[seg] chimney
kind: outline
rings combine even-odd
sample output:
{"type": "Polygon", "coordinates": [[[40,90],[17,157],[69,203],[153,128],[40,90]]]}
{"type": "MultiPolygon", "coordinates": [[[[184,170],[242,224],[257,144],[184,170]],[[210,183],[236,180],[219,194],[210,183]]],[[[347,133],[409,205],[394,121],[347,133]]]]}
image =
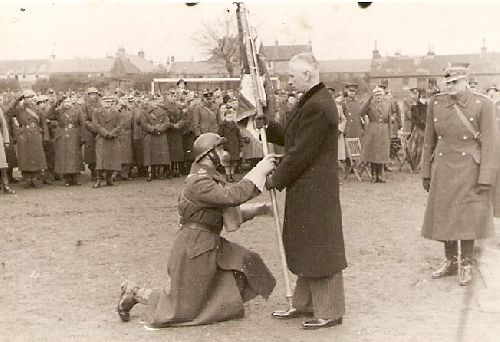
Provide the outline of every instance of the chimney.
{"type": "Polygon", "coordinates": [[[55,60],[55,56],[56,58],[55,54],[52,53],[50,56],[50,60],[52,61],[55,60]]]}
{"type": "Polygon", "coordinates": [[[310,37],[308,41],[309,52],[312,52],[312,41],[310,37]]]}
{"type": "Polygon", "coordinates": [[[381,56],[377,47],[377,41],[375,41],[374,44],[374,50],[372,52],[372,59],[376,60],[377,59],[381,59],[381,56]]]}
{"type": "Polygon", "coordinates": [[[279,46],[279,43],[277,38],[275,41],[275,46],[279,46]]]}
{"type": "Polygon", "coordinates": [[[143,59],[145,58],[145,54],[143,50],[142,49],[138,51],[138,56],[143,59]]]}
{"type": "Polygon", "coordinates": [[[486,57],[487,50],[486,47],[485,39],[483,37],[483,44],[481,48],[481,56],[482,58],[486,57]]]}
{"type": "Polygon", "coordinates": [[[124,56],[125,54],[125,49],[124,47],[120,45],[117,51],[117,56],[124,56]]]}
{"type": "Polygon", "coordinates": [[[429,42],[427,55],[430,56],[435,56],[435,52],[433,50],[431,42],[430,44],[429,42]]]}
{"type": "Polygon", "coordinates": [[[173,63],[175,62],[175,57],[173,56],[170,57],[170,62],[173,63]]]}
{"type": "Polygon", "coordinates": [[[398,49],[397,51],[396,49],[395,56],[399,58],[400,56],[401,58],[401,50],[398,49]]]}

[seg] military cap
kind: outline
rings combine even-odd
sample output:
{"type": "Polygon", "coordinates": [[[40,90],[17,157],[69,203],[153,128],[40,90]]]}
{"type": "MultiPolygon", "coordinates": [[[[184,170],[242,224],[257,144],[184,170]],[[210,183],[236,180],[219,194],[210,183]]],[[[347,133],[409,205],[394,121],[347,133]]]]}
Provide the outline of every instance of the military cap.
{"type": "Polygon", "coordinates": [[[489,86],[484,90],[487,92],[490,90],[495,89],[493,90],[498,91],[498,87],[494,84],[493,84],[489,86]]]}
{"type": "Polygon", "coordinates": [[[186,81],[185,82],[182,78],[178,80],[176,84],[178,87],[180,83],[184,83],[185,86],[187,86],[187,82],[186,81]]]}
{"type": "Polygon", "coordinates": [[[358,84],[353,82],[349,82],[351,83],[347,83],[345,87],[346,88],[358,88],[358,84]]]}
{"type": "Polygon", "coordinates": [[[87,94],[95,93],[99,93],[100,92],[96,89],[98,88],[92,87],[91,87],[87,89],[87,94]]]}
{"type": "Polygon", "coordinates": [[[375,87],[372,91],[373,94],[376,95],[384,95],[385,93],[384,89],[381,87],[375,87]]]}
{"type": "Polygon", "coordinates": [[[457,80],[467,78],[467,77],[469,70],[469,63],[451,63],[445,70],[445,75],[444,75],[446,84],[447,83],[452,82],[457,80]]]}
{"type": "Polygon", "coordinates": [[[206,90],[202,93],[203,97],[208,98],[213,96],[213,92],[208,90],[206,90]]]}
{"type": "Polygon", "coordinates": [[[47,91],[47,94],[51,94],[49,95],[55,94],[55,90],[51,88],[50,87],[47,91]]]}
{"type": "Polygon", "coordinates": [[[24,98],[34,98],[36,95],[34,91],[30,89],[27,89],[23,90],[22,94],[24,98]]]}

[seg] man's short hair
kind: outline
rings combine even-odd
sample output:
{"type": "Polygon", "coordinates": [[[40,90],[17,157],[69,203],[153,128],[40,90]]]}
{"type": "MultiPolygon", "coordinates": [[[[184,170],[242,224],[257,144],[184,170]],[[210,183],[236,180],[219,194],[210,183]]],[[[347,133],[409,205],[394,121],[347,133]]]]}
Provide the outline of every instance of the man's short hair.
{"type": "Polygon", "coordinates": [[[298,54],[291,58],[290,62],[301,62],[309,66],[312,70],[319,71],[319,64],[316,59],[312,53],[306,52],[308,53],[302,53],[298,54]]]}

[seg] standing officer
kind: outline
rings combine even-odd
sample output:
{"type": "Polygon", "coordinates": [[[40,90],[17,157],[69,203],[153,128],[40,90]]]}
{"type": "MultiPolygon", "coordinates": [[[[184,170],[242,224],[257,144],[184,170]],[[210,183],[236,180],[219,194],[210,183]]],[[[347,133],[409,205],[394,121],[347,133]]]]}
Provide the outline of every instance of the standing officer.
{"type": "MultiPolygon", "coordinates": [[[[9,144],[4,146],[5,149],[6,159],[8,166],[6,170],[7,175],[9,183],[16,184],[20,182],[13,176],[13,169],[18,166],[17,163],[17,155],[15,147],[16,143],[16,138],[15,129],[17,129],[17,125],[15,123],[15,119],[10,117],[6,115],[6,111],[8,107],[5,102],[7,101],[7,95],[2,95],[0,98],[0,107],[3,111],[9,136],[9,144]]],[[[5,136],[4,139],[5,142],[5,136]]]]}
{"type": "Polygon", "coordinates": [[[48,130],[45,116],[38,112],[33,100],[35,93],[32,89],[25,89],[21,96],[17,98],[7,111],[6,114],[9,118],[16,117],[19,124],[17,139],[18,153],[18,166],[28,187],[37,187],[35,180],[40,173],[47,168],[45,154],[43,148],[43,140],[48,140],[48,130]]]}
{"type": "Polygon", "coordinates": [[[390,151],[390,133],[391,121],[390,116],[391,106],[390,102],[384,100],[384,90],[378,87],[372,90],[372,94],[363,105],[361,109],[361,115],[366,116],[365,119],[368,123],[365,135],[361,158],[363,162],[371,164],[372,173],[375,177],[373,178],[374,182],[381,183],[386,183],[382,177],[383,165],[389,163],[390,159],[389,155],[390,151]]]}
{"type": "Polygon", "coordinates": [[[143,158],[144,166],[148,167],[148,181],[152,180],[154,176],[163,179],[163,174],[166,166],[170,165],[170,157],[167,133],[167,130],[173,126],[170,122],[167,111],[159,107],[159,99],[151,98],[149,102],[149,110],[144,113],[141,119],[141,126],[144,133],[143,148],[144,157],[143,158]]]}
{"type": "Polygon", "coordinates": [[[7,122],[4,117],[2,109],[0,107],[0,178],[1,182],[0,184],[0,188],[2,188],[4,193],[9,194],[15,194],[15,191],[10,188],[8,178],[7,172],[8,166],[5,152],[5,148],[8,148],[10,144],[10,140],[7,122]]]}
{"type": "Polygon", "coordinates": [[[494,235],[492,200],[491,188],[495,183],[497,160],[496,139],[497,131],[492,102],[485,96],[472,92],[467,84],[468,63],[455,63],[445,70],[445,76],[448,92],[439,94],[431,98],[426,119],[422,168],[423,186],[429,193],[423,224],[422,235],[428,239],[444,242],[446,261],[443,267],[433,273],[431,277],[435,279],[458,274],[458,240],[461,244],[460,285],[468,285],[472,279],[474,240],[488,238],[494,235]]]}
{"type": "Polygon", "coordinates": [[[216,171],[222,157],[224,138],[212,133],[202,134],[195,142],[193,147],[194,163],[179,197],[178,206],[180,229],[177,234],[170,253],[167,268],[170,279],[170,287],[160,289],[145,289],[125,280],[121,287],[121,294],[117,309],[120,318],[124,323],[130,319],[129,311],[138,303],[147,305],[145,321],[149,327],[160,328],[205,324],[243,317],[244,313],[243,304],[259,295],[267,299],[275,287],[275,279],[258,254],[223,238],[220,234],[224,225],[228,228],[227,222],[223,220],[223,213],[229,210],[237,213],[239,223],[267,213],[269,209],[268,205],[248,207],[243,204],[256,196],[264,190],[266,176],[274,169],[274,157],[270,155],[266,157],[238,183],[226,187],[223,176],[216,171]]]}
{"type": "Polygon", "coordinates": [[[343,107],[344,113],[346,120],[344,135],[345,138],[361,138],[363,135],[363,124],[364,124],[362,116],[361,117],[360,112],[362,104],[356,97],[356,92],[358,85],[354,83],[348,83],[346,86],[347,96],[343,103],[343,107]]]}
{"type": "Polygon", "coordinates": [[[316,319],[305,321],[302,325],[304,329],[314,329],[330,327],[341,324],[345,310],[342,272],[347,266],[345,255],[339,194],[338,165],[338,119],[337,106],[324,84],[319,82],[319,64],[311,53],[303,53],[293,57],[289,64],[290,82],[297,91],[304,92],[294,110],[289,116],[285,127],[274,121],[270,121],[266,131],[270,142],[285,146],[285,155],[268,181],[266,187],[281,190],[286,189],[285,212],[283,232],[283,239],[288,267],[298,278],[293,297],[293,308],[283,311],[276,311],[271,315],[275,318],[284,319],[313,314],[316,319]]]}
{"type": "Polygon", "coordinates": [[[50,107],[48,111],[48,119],[55,120],[58,124],[54,134],[55,144],[55,154],[54,171],[64,177],[66,186],[77,186],[81,185],[77,179],[78,174],[83,171],[82,154],[81,146],[85,143],[84,132],[84,121],[83,114],[79,109],[75,108],[70,98],[64,98],[59,100],[50,107]]]}
{"type": "Polygon", "coordinates": [[[114,187],[116,175],[121,169],[121,151],[119,135],[121,130],[120,119],[120,115],[114,105],[115,99],[112,97],[103,97],[101,104],[101,108],[93,112],[92,123],[95,128],[97,133],[96,142],[96,181],[93,187],[99,189],[102,179],[106,179],[106,184],[114,187]]]}
{"type": "Polygon", "coordinates": [[[82,107],[82,111],[84,116],[85,124],[84,139],[85,137],[84,156],[84,161],[87,165],[91,172],[91,180],[95,182],[96,180],[96,137],[97,131],[95,127],[92,122],[92,117],[94,112],[100,110],[100,105],[98,99],[99,93],[97,89],[93,87],[89,87],[87,91],[87,98],[85,102],[82,107]]]}
{"type": "Polygon", "coordinates": [[[219,120],[218,115],[218,110],[213,103],[213,93],[209,91],[203,92],[203,101],[201,106],[195,107],[195,110],[193,114],[194,126],[194,132],[196,136],[198,136],[204,133],[212,132],[213,133],[217,133],[218,129],[218,124],[219,120]]]}
{"type": "Polygon", "coordinates": [[[120,124],[121,128],[120,132],[121,162],[121,171],[120,178],[123,180],[131,180],[130,176],[131,166],[133,159],[132,140],[132,136],[134,120],[134,116],[132,111],[129,106],[129,102],[128,97],[124,96],[119,99],[119,107],[118,111],[120,115],[120,124]]]}

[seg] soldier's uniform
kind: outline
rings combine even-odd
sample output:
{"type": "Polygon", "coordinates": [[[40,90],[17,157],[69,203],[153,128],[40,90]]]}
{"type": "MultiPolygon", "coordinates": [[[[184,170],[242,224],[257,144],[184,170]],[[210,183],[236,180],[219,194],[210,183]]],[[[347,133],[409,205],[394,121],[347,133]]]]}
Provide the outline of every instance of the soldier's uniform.
{"type": "Polygon", "coordinates": [[[121,129],[120,133],[121,161],[121,179],[126,180],[130,180],[130,168],[133,161],[133,150],[132,139],[134,120],[134,113],[126,105],[122,105],[118,111],[120,115],[120,121],[121,129]]]}
{"type": "Polygon", "coordinates": [[[363,121],[360,112],[362,104],[357,98],[346,97],[343,103],[343,109],[346,120],[346,123],[344,133],[345,138],[361,138],[363,135],[363,121]]]}
{"type": "MultiPolygon", "coordinates": [[[[84,155],[83,155],[85,164],[87,164],[89,169],[91,172],[91,178],[94,182],[96,178],[96,138],[97,130],[92,121],[92,117],[94,112],[99,111],[101,107],[97,99],[89,99],[82,105],[82,111],[84,116],[85,124],[84,139],[85,137],[84,155]]],[[[94,92],[97,93],[97,89],[91,87],[87,92],[88,95],[94,92]]]]}
{"type": "MultiPolygon", "coordinates": [[[[200,164],[195,160],[190,173],[186,179],[184,187],[179,197],[178,208],[180,219],[180,229],[173,244],[167,268],[170,279],[170,288],[156,289],[152,290],[140,288],[126,281],[122,286],[122,294],[118,307],[118,312],[122,321],[128,321],[130,309],[138,302],[148,306],[144,320],[148,326],[156,328],[204,324],[242,317],[244,313],[243,303],[259,295],[267,299],[275,286],[275,279],[258,254],[227,240],[220,236],[225,208],[236,208],[259,194],[259,187],[262,191],[265,179],[251,171],[245,178],[231,186],[226,186],[224,177],[211,166],[200,164]]],[[[254,212],[246,219],[250,219],[260,214],[254,212]]]]}
{"type": "Polygon", "coordinates": [[[84,120],[83,113],[78,109],[74,107],[68,108],[58,107],[61,102],[60,100],[50,107],[47,114],[49,119],[56,121],[58,125],[54,133],[55,148],[54,169],[55,172],[65,177],[67,186],[74,185],[80,185],[77,180],[77,176],[83,169],[82,151],[81,146],[85,142],[84,133],[84,120]]]}
{"type": "MultiPolygon", "coordinates": [[[[20,125],[17,133],[18,165],[28,186],[36,186],[34,180],[41,171],[47,168],[45,154],[43,148],[43,140],[48,140],[48,129],[45,115],[37,111],[37,108],[33,105],[18,105],[22,98],[18,98],[7,111],[6,115],[10,117],[15,117],[20,125]]],[[[22,94],[27,97],[34,97],[34,91],[26,91],[22,94]]]]}
{"type": "Polygon", "coordinates": [[[0,107],[0,178],[1,182],[0,183],[0,187],[4,193],[14,194],[14,191],[9,187],[8,182],[8,175],[7,173],[8,165],[6,156],[4,146],[10,146],[10,140],[7,122],[4,117],[2,109],[0,107]]]}
{"type": "MultiPolygon", "coordinates": [[[[204,133],[212,132],[213,133],[217,133],[218,129],[218,121],[219,123],[218,113],[217,109],[213,107],[206,104],[196,107],[193,114],[194,126],[194,132],[196,137],[204,133]]],[[[211,94],[206,94],[204,95],[208,96],[211,94]]]]}
{"type": "MultiPolygon", "coordinates": [[[[467,90],[460,95],[452,96],[447,93],[439,94],[431,98],[426,121],[422,167],[422,177],[426,180],[430,180],[429,194],[423,223],[422,234],[425,238],[445,242],[445,252],[447,260],[444,268],[434,273],[433,278],[456,274],[457,270],[457,241],[461,240],[461,285],[467,285],[471,278],[474,240],[488,238],[494,235],[492,199],[491,191],[479,191],[481,186],[494,185],[495,183],[498,154],[496,143],[497,131],[492,102],[485,96],[467,90]],[[473,128],[480,133],[480,142],[474,137],[473,133],[460,118],[460,110],[473,128]]],[[[450,82],[465,78],[467,66],[451,66],[447,72],[446,81],[450,82]]]]}

